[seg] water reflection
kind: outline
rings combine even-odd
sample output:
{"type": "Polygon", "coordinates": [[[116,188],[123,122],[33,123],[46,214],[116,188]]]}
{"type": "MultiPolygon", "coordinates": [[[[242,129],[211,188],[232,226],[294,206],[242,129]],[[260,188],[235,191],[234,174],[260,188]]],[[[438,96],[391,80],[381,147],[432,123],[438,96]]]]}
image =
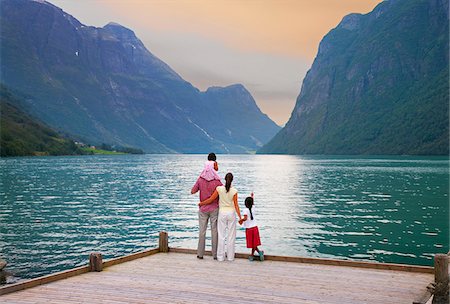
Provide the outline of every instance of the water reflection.
{"type": "MultiPolygon", "coordinates": [[[[382,158],[309,157],[270,155],[218,155],[220,176],[233,172],[241,206],[246,196],[254,191],[263,246],[269,254],[358,259],[429,265],[435,252],[447,252],[449,248],[448,195],[448,160],[440,158],[416,158],[406,157],[382,158]]],[[[90,251],[102,251],[107,259],[156,246],[159,230],[169,230],[171,246],[196,248],[197,236],[197,195],[190,195],[190,190],[202,168],[207,155],[151,155],[133,156],[118,156],[14,158],[1,160],[0,203],[0,257],[5,258],[17,278],[28,278],[85,264],[90,251]]],[[[237,251],[246,252],[243,228],[239,228],[237,235],[237,251]]]]}

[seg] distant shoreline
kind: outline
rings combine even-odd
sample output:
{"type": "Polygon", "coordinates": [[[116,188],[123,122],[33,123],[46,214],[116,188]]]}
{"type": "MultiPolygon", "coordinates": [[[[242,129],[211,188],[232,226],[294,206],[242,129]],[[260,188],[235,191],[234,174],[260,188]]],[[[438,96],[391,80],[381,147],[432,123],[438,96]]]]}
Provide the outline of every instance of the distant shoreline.
{"type": "MultiPolygon", "coordinates": [[[[377,158],[380,159],[405,158],[426,158],[433,157],[448,160],[450,160],[450,155],[437,155],[433,154],[427,155],[364,155],[320,155],[322,154],[313,155],[305,154],[307,155],[293,154],[265,154],[245,153],[247,154],[239,153],[230,153],[228,154],[217,154],[225,156],[227,155],[258,156],[294,156],[306,158],[317,158],[317,157],[325,159],[338,158],[350,158],[373,159],[377,158]]],[[[129,153],[113,151],[101,150],[96,150],[100,153],[67,154],[57,155],[53,155],[42,153],[40,153],[33,155],[0,156],[0,159],[14,158],[19,157],[48,157],[71,156],[94,156],[137,155],[203,155],[207,153],[145,153],[147,152],[136,154],[138,153],[129,153]]]]}

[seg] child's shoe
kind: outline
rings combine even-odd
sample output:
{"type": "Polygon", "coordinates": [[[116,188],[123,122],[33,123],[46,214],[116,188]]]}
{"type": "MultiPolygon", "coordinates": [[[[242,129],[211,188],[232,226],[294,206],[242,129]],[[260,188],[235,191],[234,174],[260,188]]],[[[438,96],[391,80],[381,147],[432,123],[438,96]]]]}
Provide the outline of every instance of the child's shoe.
{"type": "Polygon", "coordinates": [[[254,256],[252,255],[251,254],[248,258],[249,261],[254,261],[254,256]]]}
{"type": "Polygon", "coordinates": [[[260,251],[259,253],[260,261],[264,261],[264,251],[260,251]]]}

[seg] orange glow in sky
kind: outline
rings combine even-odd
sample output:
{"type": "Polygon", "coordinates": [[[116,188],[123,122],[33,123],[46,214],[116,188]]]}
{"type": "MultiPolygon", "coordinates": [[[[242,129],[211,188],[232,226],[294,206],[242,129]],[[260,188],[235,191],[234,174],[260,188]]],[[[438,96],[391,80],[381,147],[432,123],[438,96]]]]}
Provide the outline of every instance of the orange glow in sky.
{"type": "Polygon", "coordinates": [[[300,90],[302,81],[316,54],[320,40],[349,13],[369,13],[381,0],[205,0],[77,0],[48,0],[85,24],[100,27],[111,21],[119,23],[133,30],[152,53],[167,63],[186,80],[203,91],[210,86],[225,86],[241,82],[252,94],[261,110],[279,124],[284,125],[289,118],[300,90]]]}
{"type": "Polygon", "coordinates": [[[130,22],[134,19],[139,22],[141,26],[161,31],[182,31],[198,33],[207,37],[221,40],[228,46],[248,52],[264,52],[313,59],[317,51],[319,42],[326,33],[337,25],[344,16],[352,12],[366,13],[372,10],[380,0],[278,0],[271,1],[267,0],[187,0],[165,1],[131,1],[109,0],[103,2],[118,15],[126,13],[130,22]],[[135,18],[143,14],[150,18],[135,18]]]}

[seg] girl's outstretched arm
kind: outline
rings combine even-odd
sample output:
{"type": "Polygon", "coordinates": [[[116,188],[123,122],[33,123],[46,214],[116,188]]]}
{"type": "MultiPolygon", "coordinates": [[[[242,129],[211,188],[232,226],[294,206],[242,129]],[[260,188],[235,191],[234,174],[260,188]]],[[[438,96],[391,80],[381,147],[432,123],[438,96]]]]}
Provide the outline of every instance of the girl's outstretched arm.
{"type": "Polygon", "coordinates": [[[207,199],[203,201],[201,201],[198,205],[200,206],[207,205],[211,203],[218,197],[218,193],[216,189],[211,196],[207,199]]]}

